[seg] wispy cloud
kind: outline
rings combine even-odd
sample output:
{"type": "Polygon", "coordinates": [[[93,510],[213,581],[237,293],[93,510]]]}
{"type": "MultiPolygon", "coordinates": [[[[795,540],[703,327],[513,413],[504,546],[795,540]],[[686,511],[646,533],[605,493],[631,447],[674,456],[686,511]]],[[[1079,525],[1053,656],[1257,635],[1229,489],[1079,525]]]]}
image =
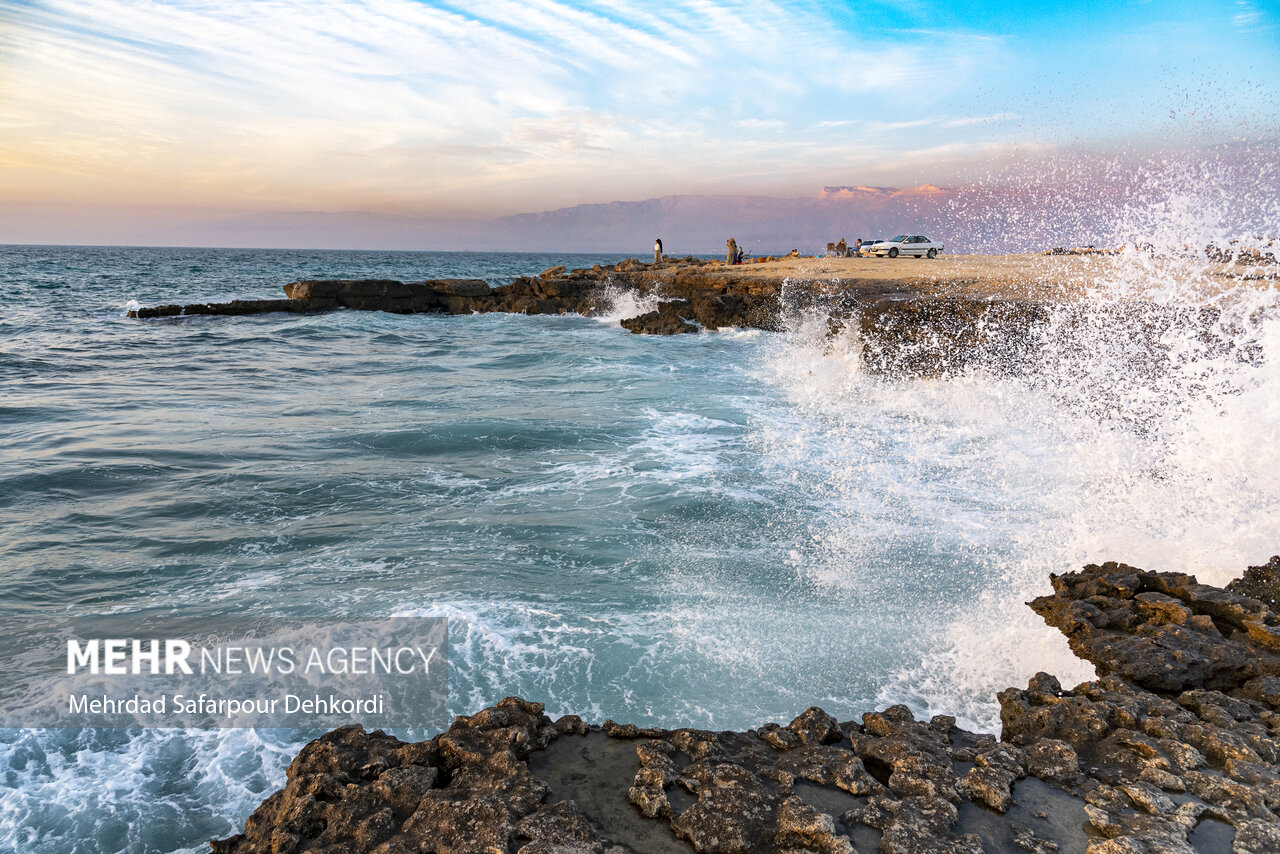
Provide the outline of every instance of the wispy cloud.
{"type": "Polygon", "coordinates": [[[1016,113],[1010,112],[1002,112],[997,114],[950,119],[944,122],[946,127],[956,128],[1015,121],[1021,117],[1016,113]]]}
{"type": "Polygon", "coordinates": [[[1255,27],[1263,23],[1266,17],[1264,13],[1248,0],[1238,0],[1235,4],[1237,11],[1232,17],[1232,24],[1238,28],[1250,28],[1255,27]]]}
{"type": "Polygon", "coordinates": [[[522,180],[541,188],[590,165],[606,176],[636,166],[647,174],[680,172],[662,165],[688,149],[739,153],[790,128],[810,126],[813,111],[844,112],[882,87],[913,85],[945,94],[985,61],[959,38],[918,46],[871,41],[839,30],[821,10],[802,5],[738,0],[697,0],[656,6],[623,0],[587,2],[484,0],[462,4],[393,0],[160,2],[156,0],[46,0],[33,4],[0,2],[0,12],[12,23],[0,32],[0,61],[9,88],[0,107],[0,149],[4,162],[47,173],[26,190],[54,183],[70,194],[127,185],[139,196],[189,193],[220,203],[346,205],[357,190],[406,207],[463,206],[522,180]],[[469,186],[473,201],[442,197],[469,186]],[[406,162],[407,150],[422,154],[417,163],[406,162]]]}
{"type": "MultiPolygon", "coordinates": [[[[981,19],[951,27],[899,0],[881,3],[882,15],[796,0],[332,0],[0,0],[0,201],[42,200],[91,205],[103,199],[230,208],[381,210],[415,214],[493,213],[691,191],[805,192],[827,183],[877,180],[904,164],[916,170],[926,157],[979,156],[1025,121],[1027,100],[1050,103],[1058,93],[1076,94],[1070,81],[1036,92],[1017,78],[1035,65],[1036,44],[984,30],[981,19]]],[[[1243,1],[1230,9],[1257,25],[1261,11],[1243,1]]]]}

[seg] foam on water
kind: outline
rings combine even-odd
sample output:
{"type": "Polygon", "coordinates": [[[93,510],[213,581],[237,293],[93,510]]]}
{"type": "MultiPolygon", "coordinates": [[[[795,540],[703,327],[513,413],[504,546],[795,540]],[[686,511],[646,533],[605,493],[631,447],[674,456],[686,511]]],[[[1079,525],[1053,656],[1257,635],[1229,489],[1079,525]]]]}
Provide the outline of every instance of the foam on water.
{"type": "Polygon", "coordinates": [[[600,290],[598,297],[602,307],[595,318],[602,323],[616,325],[623,320],[658,310],[662,302],[669,301],[658,292],[641,293],[607,282],[600,290]]]}
{"type": "MultiPolygon", "coordinates": [[[[899,666],[877,691],[878,703],[906,702],[923,714],[946,712],[979,729],[999,728],[995,692],[1045,669],[1071,684],[1093,673],[1022,603],[1049,591],[1048,574],[1113,559],[1153,569],[1187,571],[1218,585],[1280,550],[1280,448],[1273,439],[1280,416],[1280,300],[1269,268],[1231,268],[1207,258],[1202,248],[1260,241],[1232,217],[1241,200],[1226,195],[1240,186],[1198,167],[1179,171],[1164,163],[1116,222],[1129,246],[1082,300],[1054,308],[1021,372],[959,367],[940,379],[883,379],[861,371],[857,338],[830,338],[823,317],[798,311],[761,371],[787,393],[791,406],[755,413],[755,438],[780,477],[805,484],[812,494],[812,538],[791,554],[796,576],[841,592],[917,603],[909,615],[881,617],[885,634],[916,634],[919,662],[899,666]]],[[[1247,200],[1280,223],[1274,185],[1247,200]]]]}
{"type": "Polygon", "coordinates": [[[136,852],[207,851],[207,839],[224,837],[240,830],[234,816],[245,814],[283,783],[285,769],[305,740],[305,733],[244,730],[220,731],[150,730],[10,730],[0,733],[0,763],[4,770],[4,786],[0,787],[0,850],[18,852],[61,852],[126,851],[136,852]],[[174,848],[174,825],[191,846],[174,848]]]}

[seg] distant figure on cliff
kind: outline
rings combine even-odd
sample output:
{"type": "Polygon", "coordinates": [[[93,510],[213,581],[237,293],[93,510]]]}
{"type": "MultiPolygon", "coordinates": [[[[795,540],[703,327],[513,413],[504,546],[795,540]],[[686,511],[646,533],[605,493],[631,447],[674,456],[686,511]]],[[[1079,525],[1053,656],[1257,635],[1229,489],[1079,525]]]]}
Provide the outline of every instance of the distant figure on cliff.
{"type": "Polygon", "coordinates": [[[732,264],[736,263],[738,252],[738,248],[735,239],[731,237],[726,241],[727,253],[727,263],[732,264]]]}
{"type": "Polygon", "coordinates": [[[662,261],[663,245],[660,238],[655,240],[654,247],[654,265],[658,264],[662,261]]]}

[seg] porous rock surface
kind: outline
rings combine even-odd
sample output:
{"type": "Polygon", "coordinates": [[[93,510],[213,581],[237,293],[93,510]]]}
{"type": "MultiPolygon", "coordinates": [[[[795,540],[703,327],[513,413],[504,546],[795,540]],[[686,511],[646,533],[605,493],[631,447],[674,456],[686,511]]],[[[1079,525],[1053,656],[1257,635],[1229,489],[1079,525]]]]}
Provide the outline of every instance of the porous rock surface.
{"type": "Polygon", "coordinates": [[[919,722],[905,706],[896,706],[844,723],[813,707],[784,726],[770,723],[744,733],[654,729],[612,722],[590,727],[573,715],[551,721],[539,704],[512,697],[454,724],[431,741],[409,743],[355,726],[340,728],[307,745],[290,766],[287,783],[249,818],[244,833],[210,845],[223,854],[314,852],[368,854],[626,854],[766,852],[832,854],[879,851],[889,854],[1076,851],[1091,854],[1280,853],[1280,617],[1273,607],[1280,557],[1224,589],[1199,584],[1193,576],[1145,571],[1113,562],[1052,578],[1054,592],[1030,605],[1068,637],[1074,651],[1095,664],[1101,678],[1067,690],[1045,673],[1000,694],[1003,737],[965,732],[947,715],[919,722]]]}

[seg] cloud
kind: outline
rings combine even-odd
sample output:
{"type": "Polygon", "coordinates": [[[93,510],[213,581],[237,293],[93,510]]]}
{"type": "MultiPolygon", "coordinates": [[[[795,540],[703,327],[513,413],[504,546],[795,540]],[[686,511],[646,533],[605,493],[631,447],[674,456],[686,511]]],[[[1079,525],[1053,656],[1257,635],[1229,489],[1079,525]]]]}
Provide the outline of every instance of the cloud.
{"type": "Polygon", "coordinates": [[[1247,0],[1237,0],[1235,5],[1238,10],[1232,17],[1232,22],[1235,27],[1243,29],[1248,29],[1256,27],[1264,23],[1266,17],[1264,13],[1247,0]]]}
{"type": "MultiPolygon", "coordinates": [[[[876,183],[967,156],[976,157],[1064,107],[1057,94],[1077,95],[1070,80],[1050,85],[1023,82],[1039,42],[986,32],[978,25],[893,28],[870,12],[792,0],[470,0],[466,4],[441,0],[0,0],[0,154],[0,201],[163,204],[263,210],[374,210],[419,215],[501,213],[687,192],[809,193],[826,183],[876,183]]],[[[889,21],[912,22],[912,5],[892,0],[889,21]]],[[[946,181],[935,173],[904,177],[912,183],[946,181]]],[[[1229,8],[1246,17],[1259,10],[1244,2],[1229,8]]],[[[1099,89],[1087,101],[1090,117],[1098,113],[1099,89]]]]}
{"type": "Polygon", "coordinates": [[[981,116],[967,117],[947,120],[944,124],[948,127],[967,127],[977,125],[997,123],[1012,121],[1016,120],[1020,118],[1019,114],[1011,112],[1004,112],[994,114],[981,116]]]}
{"type": "Polygon", "coordinates": [[[463,5],[402,0],[160,2],[156,0],[50,0],[27,5],[0,0],[0,11],[12,24],[0,31],[0,71],[8,89],[0,105],[0,164],[20,164],[26,175],[1,174],[8,193],[87,194],[124,191],[154,201],[166,195],[256,205],[332,207],[357,204],[356,192],[406,207],[445,208],[463,187],[476,199],[523,181],[540,188],[562,184],[563,204],[588,181],[599,193],[626,183],[612,178],[632,169],[676,181],[704,166],[685,162],[686,156],[754,156],[827,113],[819,128],[864,124],[846,116],[884,87],[909,85],[928,90],[925,104],[945,95],[990,60],[989,45],[933,35],[926,44],[860,36],[842,28],[820,8],[795,3],[700,0],[653,5],[621,0],[479,0],[463,5]]]}

